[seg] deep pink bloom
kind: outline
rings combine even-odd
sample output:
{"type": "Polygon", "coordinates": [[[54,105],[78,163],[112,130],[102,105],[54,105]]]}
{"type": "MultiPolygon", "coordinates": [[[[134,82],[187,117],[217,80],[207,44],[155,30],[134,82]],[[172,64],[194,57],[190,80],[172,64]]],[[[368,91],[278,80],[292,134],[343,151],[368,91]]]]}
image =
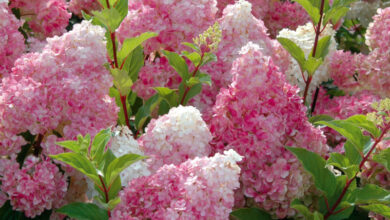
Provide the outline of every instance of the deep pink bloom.
{"type": "Polygon", "coordinates": [[[17,30],[23,23],[17,19],[12,13],[8,7],[6,3],[0,3],[0,78],[8,75],[16,59],[21,56],[25,48],[23,35],[17,30]]]}
{"type": "Polygon", "coordinates": [[[10,7],[19,9],[22,17],[27,17],[32,19],[28,23],[30,28],[33,30],[35,35],[41,37],[39,38],[51,37],[56,35],[60,35],[66,31],[65,29],[68,24],[71,14],[67,10],[67,2],[64,0],[11,0],[11,4],[10,7]]]}
{"type": "Polygon", "coordinates": [[[3,158],[0,162],[1,177],[0,179],[2,183],[0,187],[2,192],[6,193],[14,210],[23,211],[25,216],[33,218],[37,215],[40,215],[45,209],[49,210],[61,207],[63,205],[63,199],[67,190],[66,176],[61,173],[56,165],[51,162],[48,158],[44,159],[40,159],[30,155],[25,161],[23,167],[19,170],[19,165],[15,160],[11,162],[11,161],[3,158]]]}

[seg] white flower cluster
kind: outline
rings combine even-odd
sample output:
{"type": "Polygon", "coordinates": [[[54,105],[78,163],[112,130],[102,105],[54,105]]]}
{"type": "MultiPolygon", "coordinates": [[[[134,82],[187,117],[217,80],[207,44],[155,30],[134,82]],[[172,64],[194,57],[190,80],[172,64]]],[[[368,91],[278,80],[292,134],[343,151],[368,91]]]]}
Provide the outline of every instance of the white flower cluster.
{"type": "MultiPolygon", "coordinates": [[[[299,26],[296,31],[291,30],[287,29],[282,29],[277,37],[287,38],[291,40],[299,46],[304,52],[306,57],[308,57],[312,50],[314,44],[315,38],[315,31],[312,23],[308,23],[303,26],[299,26]]],[[[290,59],[290,64],[288,69],[286,72],[286,76],[290,83],[297,85],[300,89],[300,94],[302,95],[304,91],[306,85],[302,77],[301,71],[299,65],[295,59],[292,56],[290,59]]],[[[328,68],[330,62],[329,60],[329,56],[326,57],[322,65],[318,68],[314,75],[310,85],[309,91],[308,100],[310,100],[312,92],[319,85],[330,78],[328,68]]],[[[332,36],[328,54],[332,54],[333,52],[337,50],[337,46],[336,42],[334,38],[335,32],[330,24],[328,24],[321,34],[320,39],[325,36],[332,36]]],[[[307,75],[305,72],[305,77],[307,80],[307,75]]]]}
{"type": "MultiPolygon", "coordinates": [[[[118,157],[122,156],[126,154],[132,154],[145,155],[140,149],[137,141],[133,137],[132,133],[127,126],[119,126],[115,128],[114,133],[115,136],[112,138],[111,148],[110,148],[115,156],[118,157]]],[[[131,165],[121,172],[120,176],[121,176],[122,185],[125,186],[133,179],[144,176],[151,175],[147,165],[146,161],[138,161],[131,165]]]]}
{"type": "Polygon", "coordinates": [[[152,120],[148,126],[144,135],[140,139],[141,148],[147,156],[152,156],[153,160],[151,163],[151,170],[155,171],[164,164],[179,164],[187,160],[195,157],[208,156],[210,152],[209,142],[211,141],[212,136],[206,124],[203,120],[199,111],[195,108],[191,106],[181,106],[170,109],[169,113],[161,117],[156,120],[152,120]]]}

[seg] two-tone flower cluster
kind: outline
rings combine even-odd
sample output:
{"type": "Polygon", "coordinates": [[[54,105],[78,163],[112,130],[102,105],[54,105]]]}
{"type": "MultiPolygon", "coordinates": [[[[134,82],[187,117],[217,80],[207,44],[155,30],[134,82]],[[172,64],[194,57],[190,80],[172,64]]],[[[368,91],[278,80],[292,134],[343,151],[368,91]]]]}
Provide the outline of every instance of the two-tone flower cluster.
{"type": "Polygon", "coordinates": [[[240,168],[236,163],[243,158],[234,151],[230,150],[223,153],[225,154],[217,154],[212,157],[197,157],[193,159],[177,165],[164,165],[153,175],[136,179],[130,182],[128,186],[120,193],[121,203],[112,211],[112,219],[226,219],[228,218],[234,204],[234,190],[239,187],[239,180],[240,168]]]}
{"type": "MultiPolygon", "coordinates": [[[[210,129],[214,136],[213,145],[215,151],[222,151],[228,149],[235,149],[244,159],[240,165],[242,169],[241,182],[243,195],[254,200],[258,206],[272,213],[279,218],[293,215],[294,211],[288,207],[293,199],[303,197],[311,185],[310,177],[302,168],[298,160],[283,147],[288,146],[299,146],[324,155],[328,150],[325,138],[320,130],[313,127],[308,121],[305,113],[306,109],[302,104],[302,99],[297,95],[298,90],[287,82],[284,75],[274,64],[272,58],[263,54],[261,47],[252,43],[250,43],[241,50],[242,55],[234,61],[231,73],[233,77],[233,83],[226,89],[222,89],[218,96],[210,129]]],[[[238,196],[237,201],[243,201],[238,196]]]]}

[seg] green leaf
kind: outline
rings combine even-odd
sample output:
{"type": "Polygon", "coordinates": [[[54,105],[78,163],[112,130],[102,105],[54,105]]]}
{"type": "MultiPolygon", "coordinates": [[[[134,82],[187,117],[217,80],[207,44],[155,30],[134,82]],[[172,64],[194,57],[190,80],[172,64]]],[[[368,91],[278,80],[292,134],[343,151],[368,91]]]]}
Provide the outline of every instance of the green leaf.
{"type": "Polygon", "coordinates": [[[315,72],[320,66],[323,62],[324,61],[320,58],[314,58],[311,56],[309,56],[309,57],[306,61],[304,65],[304,69],[307,71],[310,76],[313,76],[315,72]]]}
{"type": "Polygon", "coordinates": [[[303,70],[304,68],[305,62],[306,60],[304,52],[298,45],[294,42],[287,38],[277,38],[277,39],[279,42],[291,55],[298,63],[303,70]]]}
{"type": "MultiPolygon", "coordinates": [[[[326,37],[322,37],[318,42],[316,52],[315,58],[322,58],[322,60],[324,60],[329,51],[329,46],[331,42],[331,36],[324,36],[326,37]]],[[[312,50],[313,52],[313,49],[312,50]]]]}
{"type": "Polygon", "coordinates": [[[355,115],[346,119],[345,121],[349,122],[359,127],[364,129],[374,136],[374,138],[378,138],[379,137],[381,132],[377,127],[372,121],[367,120],[367,117],[364,115],[355,115]]]}
{"type": "Polygon", "coordinates": [[[101,186],[99,178],[96,170],[90,161],[85,157],[79,154],[75,153],[61,153],[63,154],[53,155],[48,155],[53,159],[58,160],[63,162],[71,166],[84,174],[90,178],[96,184],[100,186],[101,186]]]}
{"type": "Polygon", "coordinates": [[[120,176],[118,176],[111,185],[109,185],[110,188],[108,196],[109,195],[110,200],[115,198],[117,197],[119,192],[122,188],[122,185],[120,176]]]}
{"type": "Polygon", "coordinates": [[[324,121],[331,121],[335,119],[329,115],[322,114],[320,115],[316,115],[309,118],[309,122],[313,124],[317,123],[315,122],[324,121]]]}
{"type": "Polygon", "coordinates": [[[199,53],[195,52],[190,53],[187,51],[182,51],[182,55],[184,56],[192,62],[194,66],[198,66],[201,60],[201,55],[199,53]]]}
{"type": "Polygon", "coordinates": [[[316,220],[323,220],[324,218],[324,216],[322,214],[317,211],[315,211],[314,214],[313,219],[316,220]]]}
{"type": "Polygon", "coordinates": [[[111,69],[111,74],[113,75],[114,81],[113,83],[120,93],[121,96],[127,96],[131,90],[131,86],[133,85],[133,82],[128,74],[125,70],[115,69],[111,69]]]}
{"type": "Polygon", "coordinates": [[[80,147],[78,142],[77,141],[73,141],[67,140],[69,141],[56,142],[56,144],[60,146],[70,150],[76,153],[78,153],[80,151],[80,147]]]}
{"type": "Polygon", "coordinates": [[[123,170],[135,162],[146,158],[148,157],[138,155],[136,154],[127,154],[117,158],[110,163],[108,167],[105,175],[106,177],[106,182],[109,184],[107,185],[111,185],[123,170]]]}
{"type": "Polygon", "coordinates": [[[101,160],[102,160],[104,155],[104,151],[111,137],[111,133],[110,129],[103,129],[105,130],[101,130],[95,137],[92,143],[91,150],[91,157],[99,164],[101,160]]]}
{"type": "MultiPolygon", "coordinates": [[[[118,124],[123,125],[127,124],[126,123],[125,119],[123,106],[120,98],[120,94],[118,90],[114,87],[111,87],[109,91],[109,96],[115,98],[116,105],[120,108],[120,111],[118,113],[118,124]]],[[[130,110],[130,106],[128,102],[126,100],[126,106],[128,110],[128,113],[128,114],[132,113],[129,111],[130,110]]]]}
{"type": "Polygon", "coordinates": [[[373,160],[383,165],[389,172],[390,170],[390,148],[388,148],[386,149],[381,151],[373,156],[373,160]]]}
{"type": "Polygon", "coordinates": [[[192,87],[196,85],[196,84],[203,83],[208,85],[211,86],[211,79],[210,75],[203,73],[199,73],[201,74],[196,75],[198,76],[192,77],[186,81],[186,85],[189,87],[192,87]]]}
{"type": "Polygon", "coordinates": [[[118,57],[121,62],[135,49],[141,45],[142,43],[151,38],[158,36],[158,34],[151,32],[146,32],[136,37],[132,38],[125,39],[122,45],[122,47],[120,51],[118,53],[118,57]]]}
{"type": "Polygon", "coordinates": [[[104,173],[106,173],[108,167],[111,162],[117,158],[115,156],[110,149],[108,149],[104,154],[103,158],[101,162],[100,164],[99,162],[99,170],[100,170],[104,173]]]}
{"type": "Polygon", "coordinates": [[[203,66],[211,62],[216,62],[217,60],[217,56],[215,54],[211,53],[205,53],[203,58],[203,62],[202,62],[201,66],[203,66]]]}
{"type": "Polygon", "coordinates": [[[302,148],[285,147],[290,151],[297,157],[302,164],[305,169],[314,177],[315,186],[320,190],[324,192],[327,196],[331,196],[335,190],[336,179],[333,173],[325,167],[326,163],[322,157],[315,153],[302,148]]]}
{"type": "Polygon", "coordinates": [[[154,88],[161,97],[168,102],[168,103],[171,107],[175,107],[178,106],[178,95],[175,91],[165,87],[156,87],[154,88]]]}
{"type": "Polygon", "coordinates": [[[327,12],[325,14],[323,22],[323,25],[325,25],[330,21],[332,21],[333,24],[337,24],[337,23],[340,19],[346,15],[350,8],[342,6],[340,7],[333,7],[327,12]]]}
{"type": "Polygon", "coordinates": [[[344,145],[345,153],[345,155],[349,160],[351,164],[359,165],[362,160],[362,158],[361,154],[351,142],[352,141],[346,141],[344,145]]]}
{"type": "Polygon", "coordinates": [[[205,73],[199,73],[197,76],[199,80],[200,83],[206,84],[210,86],[212,86],[212,80],[210,75],[205,73]]]}
{"type": "Polygon", "coordinates": [[[386,205],[382,204],[369,204],[371,205],[361,206],[360,207],[369,211],[371,211],[380,215],[387,218],[390,218],[390,207],[386,205]]]}
{"type": "Polygon", "coordinates": [[[118,28],[121,23],[123,19],[122,15],[120,14],[116,8],[111,8],[109,9],[107,8],[100,11],[93,11],[92,13],[99,23],[103,24],[103,25],[109,32],[113,32],[118,28]]]}
{"type": "Polygon", "coordinates": [[[119,196],[109,201],[108,206],[109,210],[113,210],[120,202],[121,200],[119,196]]]}
{"type": "Polygon", "coordinates": [[[158,113],[158,115],[163,115],[168,113],[171,107],[168,103],[167,101],[163,100],[162,100],[159,106],[158,113]]]}
{"type": "Polygon", "coordinates": [[[178,54],[177,53],[164,50],[163,49],[163,53],[168,59],[169,63],[176,71],[181,77],[184,81],[188,79],[189,77],[188,67],[184,59],[178,54]]]}
{"type": "Polygon", "coordinates": [[[201,52],[199,47],[196,45],[192,43],[187,42],[183,42],[182,44],[190,48],[199,53],[201,52]]]}
{"type": "Polygon", "coordinates": [[[78,154],[79,153],[82,155],[87,155],[88,149],[89,151],[90,143],[91,139],[90,134],[86,134],[84,138],[80,133],[77,137],[77,142],[79,146],[79,150],[78,154]]]}
{"type": "Polygon", "coordinates": [[[135,117],[135,123],[137,130],[142,130],[144,124],[155,108],[159,105],[162,100],[162,98],[157,94],[147,100],[145,104],[139,109],[135,117]]]}
{"type": "Polygon", "coordinates": [[[188,92],[184,99],[183,103],[180,104],[184,105],[187,105],[188,101],[191,100],[191,99],[202,91],[202,84],[198,83],[200,84],[197,84],[191,87],[188,92]]]}
{"type": "Polygon", "coordinates": [[[64,206],[56,210],[56,212],[64,214],[71,218],[74,218],[78,220],[89,220],[93,219],[100,220],[108,220],[108,218],[107,211],[98,207],[97,205],[90,203],[85,203],[75,202],[77,203],[72,203],[64,206]]]}
{"type": "Polygon", "coordinates": [[[318,24],[320,17],[319,9],[317,7],[313,6],[311,2],[308,0],[294,0],[302,6],[311,18],[314,24],[318,24]]]}
{"type": "Polygon", "coordinates": [[[144,55],[143,50],[141,46],[139,46],[136,48],[129,54],[124,62],[123,69],[124,70],[127,72],[130,77],[130,79],[134,82],[138,79],[138,75],[140,70],[144,65],[144,55]]]}
{"type": "Polygon", "coordinates": [[[358,151],[358,152],[362,152],[367,141],[367,137],[364,137],[360,128],[349,122],[341,120],[336,120],[332,121],[327,121],[329,122],[323,121],[317,122],[317,124],[320,124],[325,125],[335,130],[346,138],[355,146],[358,151]]]}
{"type": "Polygon", "coordinates": [[[356,198],[355,203],[360,204],[381,203],[383,203],[390,204],[390,192],[376,185],[372,184],[367,184],[362,188],[358,188],[353,191],[353,193],[355,197],[356,198]]]}
{"type": "Polygon", "coordinates": [[[327,160],[327,164],[332,165],[339,168],[340,169],[350,178],[353,178],[355,175],[359,170],[359,169],[358,165],[354,164],[351,164],[348,158],[341,154],[337,153],[331,153],[329,159],[327,160]]]}
{"type": "Polygon", "coordinates": [[[272,220],[271,216],[267,213],[257,208],[242,208],[233,211],[229,214],[239,220],[272,220]]]}
{"type": "Polygon", "coordinates": [[[122,20],[123,22],[123,19],[127,16],[128,12],[128,0],[117,0],[116,3],[115,7],[120,15],[121,15],[122,20]]]}
{"type": "Polygon", "coordinates": [[[303,215],[303,216],[306,220],[310,220],[314,219],[314,215],[313,214],[308,208],[308,207],[303,204],[302,203],[302,202],[297,199],[296,199],[292,201],[290,205],[290,208],[296,209],[299,213],[303,215]]]}

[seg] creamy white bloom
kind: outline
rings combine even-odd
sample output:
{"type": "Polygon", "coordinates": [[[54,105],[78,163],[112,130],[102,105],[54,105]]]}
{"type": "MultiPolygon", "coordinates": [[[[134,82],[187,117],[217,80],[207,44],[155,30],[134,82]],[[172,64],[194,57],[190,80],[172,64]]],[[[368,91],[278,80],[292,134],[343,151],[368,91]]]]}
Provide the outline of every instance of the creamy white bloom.
{"type": "MultiPolygon", "coordinates": [[[[132,154],[145,155],[140,149],[137,141],[133,137],[132,133],[127,126],[119,126],[115,128],[114,133],[115,136],[112,138],[111,148],[110,148],[115,156],[118,157],[122,156],[126,154],[132,154]]],[[[151,175],[147,165],[145,161],[137,161],[131,165],[121,172],[120,177],[121,175],[121,181],[123,186],[127,186],[128,182],[136,178],[151,175]]]]}
{"type": "MultiPolygon", "coordinates": [[[[288,38],[298,45],[304,52],[306,57],[307,58],[311,52],[314,44],[315,38],[315,32],[312,23],[308,23],[303,26],[299,26],[296,31],[286,29],[280,30],[278,37],[288,38]]],[[[299,66],[296,60],[291,57],[290,60],[290,64],[288,69],[286,72],[286,76],[290,83],[299,87],[301,96],[304,92],[305,86],[306,85],[302,77],[301,71],[299,66]]],[[[312,81],[310,85],[308,99],[310,99],[313,90],[319,85],[323,82],[329,80],[330,76],[328,71],[329,65],[329,56],[327,56],[322,65],[318,68],[313,77],[312,81]]],[[[331,41],[328,54],[332,54],[333,52],[337,50],[337,46],[336,42],[334,38],[335,32],[332,27],[332,25],[328,24],[320,36],[320,39],[325,36],[331,36],[331,41]]],[[[307,80],[307,75],[305,72],[305,77],[307,80]]]]}

